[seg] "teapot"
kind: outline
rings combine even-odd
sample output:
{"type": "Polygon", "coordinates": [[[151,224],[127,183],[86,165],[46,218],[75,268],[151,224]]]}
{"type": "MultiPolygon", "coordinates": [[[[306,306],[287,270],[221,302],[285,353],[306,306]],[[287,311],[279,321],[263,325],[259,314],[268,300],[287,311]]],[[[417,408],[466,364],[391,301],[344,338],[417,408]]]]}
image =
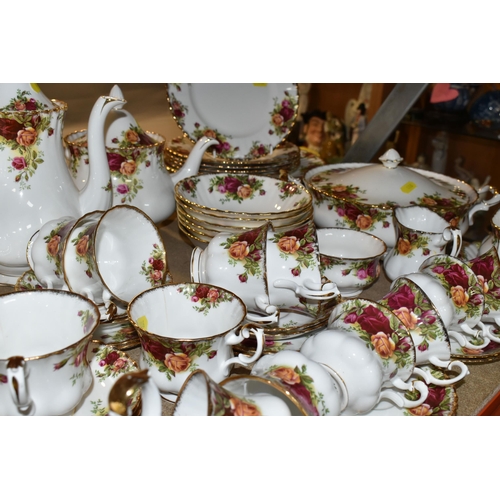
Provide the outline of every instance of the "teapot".
{"type": "Polygon", "coordinates": [[[66,164],[62,139],[63,125],[67,104],[58,100],[49,100],[36,84],[0,84],[0,209],[3,214],[0,224],[0,281],[6,284],[14,284],[23,273],[29,270],[26,249],[31,236],[47,222],[65,215],[80,218],[83,214],[96,210],[106,210],[111,207],[111,193],[100,188],[109,183],[109,172],[105,155],[104,134],[105,119],[111,110],[122,106],[126,101],[115,96],[100,96],[94,105],[89,118],[89,155],[92,159],[92,167],[85,187],[79,191],[72,181],[66,164]]]}
{"type": "MultiPolygon", "coordinates": [[[[139,125],[131,113],[123,109],[115,109],[109,115],[106,123],[105,142],[111,180],[111,184],[101,186],[112,193],[112,206],[118,206],[124,204],[135,206],[147,214],[157,224],[169,218],[175,210],[174,186],[180,180],[198,174],[204,152],[219,141],[204,136],[196,143],[182,168],[171,175],[165,168],[163,152],[166,138],[153,132],[145,132],[139,125]]],[[[81,130],[65,136],[66,156],[73,179],[79,189],[84,187],[87,180],[90,162],[87,147],[87,130],[81,130]]],[[[120,99],[124,99],[120,86],[116,85],[111,90],[110,95],[120,99]]]]}

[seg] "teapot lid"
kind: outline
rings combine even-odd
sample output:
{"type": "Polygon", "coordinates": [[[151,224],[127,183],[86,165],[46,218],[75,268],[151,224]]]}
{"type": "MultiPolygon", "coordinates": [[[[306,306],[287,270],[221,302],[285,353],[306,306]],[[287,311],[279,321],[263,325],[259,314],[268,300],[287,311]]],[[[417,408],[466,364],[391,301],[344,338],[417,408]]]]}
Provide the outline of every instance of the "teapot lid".
{"type": "MultiPolygon", "coordinates": [[[[105,140],[107,148],[121,148],[132,147],[140,145],[151,145],[156,142],[146,134],[136,121],[132,114],[123,108],[118,109],[114,108],[109,114],[106,121],[106,136],[105,140]]],[[[109,95],[124,100],[123,93],[118,85],[114,85],[109,95]]]]}
{"type": "Polygon", "coordinates": [[[314,168],[306,174],[305,180],[309,187],[327,196],[331,196],[348,201],[386,208],[399,206],[418,205],[447,205],[452,210],[475,201],[478,195],[470,186],[445,176],[438,178],[431,173],[413,168],[397,165],[403,160],[397,152],[392,149],[379,158],[383,164],[363,164],[351,163],[330,165],[314,168]]]}
{"type": "Polygon", "coordinates": [[[55,108],[53,102],[47,98],[36,83],[0,83],[0,111],[32,111],[55,108]]]}

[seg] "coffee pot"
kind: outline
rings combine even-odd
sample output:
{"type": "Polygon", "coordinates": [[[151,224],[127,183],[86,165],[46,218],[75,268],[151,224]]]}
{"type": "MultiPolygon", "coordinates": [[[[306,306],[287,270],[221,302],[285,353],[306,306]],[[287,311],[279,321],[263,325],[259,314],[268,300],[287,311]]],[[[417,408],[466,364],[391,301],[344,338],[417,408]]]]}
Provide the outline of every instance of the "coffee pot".
{"type": "Polygon", "coordinates": [[[64,216],[80,217],[88,212],[110,209],[112,201],[111,192],[101,188],[111,182],[104,142],[104,127],[106,118],[111,110],[122,106],[127,101],[113,96],[102,96],[98,98],[90,114],[88,139],[89,155],[92,164],[85,187],[79,191],[73,182],[66,163],[62,138],[64,119],[68,104],[55,99],[49,100],[36,84],[10,84],[0,84],[0,210],[3,215],[0,221],[0,282],[13,285],[21,275],[29,269],[26,253],[27,245],[32,235],[48,221],[64,216]]]}

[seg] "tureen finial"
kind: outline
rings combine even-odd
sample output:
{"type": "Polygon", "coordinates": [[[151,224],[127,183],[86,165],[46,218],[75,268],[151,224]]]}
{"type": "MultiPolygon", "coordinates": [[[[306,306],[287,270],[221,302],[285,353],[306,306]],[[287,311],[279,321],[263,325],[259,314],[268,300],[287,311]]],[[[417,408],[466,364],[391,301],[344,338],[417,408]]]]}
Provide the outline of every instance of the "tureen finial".
{"type": "Polygon", "coordinates": [[[379,159],[383,164],[385,167],[390,168],[396,168],[401,161],[402,163],[403,159],[395,149],[390,149],[383,154],[379,159]]]}

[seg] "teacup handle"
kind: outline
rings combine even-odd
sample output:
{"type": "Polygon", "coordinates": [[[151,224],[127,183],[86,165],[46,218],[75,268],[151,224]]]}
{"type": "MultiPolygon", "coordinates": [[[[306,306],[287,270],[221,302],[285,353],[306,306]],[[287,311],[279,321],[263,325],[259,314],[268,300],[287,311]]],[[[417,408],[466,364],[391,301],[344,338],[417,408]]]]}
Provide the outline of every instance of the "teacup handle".
{"type": "MultiPolygon", "coordinates": [[[[458,344],[462,347],[468,347],[466,348],[477,350],[487,346],[490,342],[490,338],[484,338],[484,343],[477,345],[475,345],[469,342],[464,334],[455,331],[449,330],[448,332],[448,336],[456,340],[458,344]]],[[[472,332],[477,338],[477,332],[472,331],[472,332]]]]}
{"type": "Polygon", "coordinates": [[[255,353],[251,356],[246,355],[241,353],[237,356],[231,358],[224,362],[221,368],[224,369],[228,368],[231,364],[239,364],[245,366],[247,366],[255,362],[262,354],[264,345],[264,330],[248,324],[241,327],[239,334],[232,332],[226,335],[224,342],[228,345],[236,345],[240,343],[245,339],[250,338],[250,330],[255,335],[257,342],[255,353]]]}
{"type": "Polygon", "coordinates": [[[321,283],[316,283],[311,280],[306,280],[302,283],[305,286],[301,286],[289,279],[276,279],[273,283],[274,288],[284,288],[295,292],[296,295],[306,299],[325,300],[329,300],[334,298],[340,294],[336,284],[331,282],[323,284],[321,283]]]}
{"type": "MultiPolygon", "coordinates": [[[[478,325],[482,327],[483,336],[495,342],[500,343],[500,337],[491,332],[493,325],[485,325],[485,324],[481,322],[480,321],[478,325]]],[[[497,319],[496,318],[495,321],[498,325],[497,319]]]]}
{"type": "Polygon", "coordinates": [[[268,316],[261,316],[253,314],[248,312],[246,318],[249,321],[261,325],[265,325],[267,326],[279,323],[280,313],[279,309],[275,306],[270,304],[268,297],[263,295],[260,295],[255,298],[255,303],[258,309],[266,313],[268,316]]]}
{"type": "Polygon", "coordinates": [[[29,412],[32,407],[33,403],[29,395],[26,382],[26,378],[28,371],[25,360],[22,356],[13,356],[8,359],[7,368],[7,377],[9,389],[13,402],[22,413],[29,412]]]}
{"type": "MultiPolygon", "coordinates": [[[[437,386],[445,387],[456,383],[461,380],[470,373],[466,365],[462,362],[457,360],[446,364],[445,368],[450,369],[456,366],[460,368],[460,373],[456,377],[447,379],[439,379],[435,378],[432,374],[425,370],[418,368],[418,367],[414,369],[414,374],[420,375],[424,379],[427,384],[431,383],[437,386]]],[[[439,366],[436,361],[440,362],[432,356],[429,361],[434,365],[439,366]]]]}
{"type": "Polygon", "coordinates": [[[450,241],[453,240],[453,245],[450,254],[451,257],[457,257],[461,249],[462,245],[462,232],[458,229],[454,229],[448,226],[443,233],[443,236],[446,241],[450,241]]]}
{"type": "Polygon", "coordinates": [[[381,391],[378,402],[382,399],[388,399],[401,408],[414,408],[419,406],[424,403],[428,396],[428,386],[424,382],[416,380],[412,384],[402,383],[400,389],[408,390],[412,390],[414,388],[418,390],[420,394],[419,400],[414,401],[408,400],[404,395],[397,392],[391,389],[386,389],[381,391]]]}

